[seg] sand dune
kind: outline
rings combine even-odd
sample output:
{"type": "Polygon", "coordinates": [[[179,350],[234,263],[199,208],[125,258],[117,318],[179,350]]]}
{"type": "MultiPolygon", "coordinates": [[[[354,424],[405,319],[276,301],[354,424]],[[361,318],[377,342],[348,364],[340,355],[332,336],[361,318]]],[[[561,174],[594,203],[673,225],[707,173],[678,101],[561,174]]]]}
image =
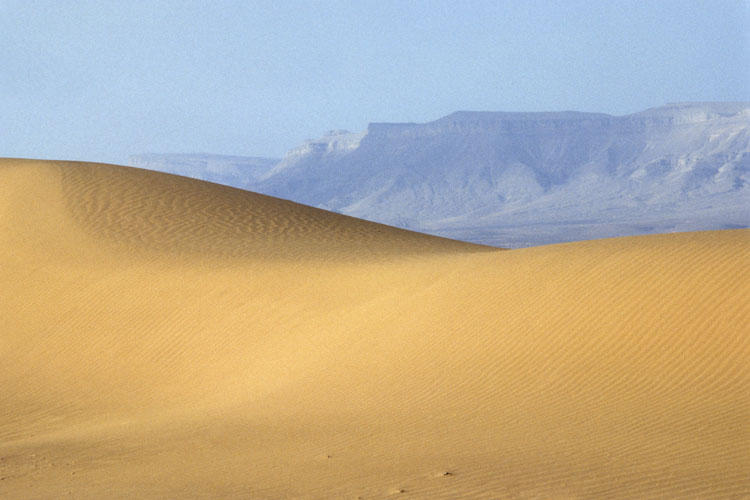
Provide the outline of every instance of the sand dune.
{"type": "Polygon", "coordinates": [[[200,181],[122,167],[79,163],[1,160],[0,179],[0,498],[431,498],[543,499],[604,498],[750,498],[750,230],[704,232],[614,239],[502,251],[412,233],[200,181]]]}

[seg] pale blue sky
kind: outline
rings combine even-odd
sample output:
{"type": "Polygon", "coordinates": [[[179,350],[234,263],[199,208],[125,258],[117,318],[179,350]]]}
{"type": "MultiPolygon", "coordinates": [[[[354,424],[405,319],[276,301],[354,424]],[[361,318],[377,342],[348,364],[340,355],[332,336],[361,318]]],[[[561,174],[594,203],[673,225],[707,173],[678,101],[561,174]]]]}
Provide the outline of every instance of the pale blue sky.
{"type": "Polygon", "coordinates": [[[750,101],[750,0],[720,0],[422,1],[66,1],[0,0],[0,156],[70,159],[124,163],[132,152],[204,152],[279,157],[306,138],[317,137],[332,128],[363,130],[370,121],[427,122],[457,110],[529,111],[576,110],[624,114],[675,101],[750,101]]]}

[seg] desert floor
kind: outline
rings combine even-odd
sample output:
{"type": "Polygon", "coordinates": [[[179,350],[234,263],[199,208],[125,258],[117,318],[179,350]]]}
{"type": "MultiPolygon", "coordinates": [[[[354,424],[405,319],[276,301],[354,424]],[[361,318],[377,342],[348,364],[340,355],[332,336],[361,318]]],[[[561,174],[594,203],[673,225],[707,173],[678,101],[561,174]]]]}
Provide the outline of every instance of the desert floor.
{"type": "Polygon", "coordinates": [[[505,251],[407,232],[239,190],[165,174],[109,165],[2,159],[0,177],[0,499],[407,498],[443,499],[748,499],[750,489],[750,231],[742,230],[620,238],[505,251]]]}

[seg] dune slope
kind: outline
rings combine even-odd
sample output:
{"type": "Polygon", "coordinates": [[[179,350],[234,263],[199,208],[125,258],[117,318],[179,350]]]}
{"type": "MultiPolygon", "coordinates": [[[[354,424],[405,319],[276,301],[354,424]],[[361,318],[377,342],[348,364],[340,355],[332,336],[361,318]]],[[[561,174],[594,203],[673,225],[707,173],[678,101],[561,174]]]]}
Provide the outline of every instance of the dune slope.
{"type": "Polygon", "coordinates": [[[750,494],[750,340],[750,232],[743,230],[644,236],[501,251],[403,231],[213,184],[136,169],[83,163],[1,160],[0,169],[0,498],[509,498],[747,498],[750,494]]]}

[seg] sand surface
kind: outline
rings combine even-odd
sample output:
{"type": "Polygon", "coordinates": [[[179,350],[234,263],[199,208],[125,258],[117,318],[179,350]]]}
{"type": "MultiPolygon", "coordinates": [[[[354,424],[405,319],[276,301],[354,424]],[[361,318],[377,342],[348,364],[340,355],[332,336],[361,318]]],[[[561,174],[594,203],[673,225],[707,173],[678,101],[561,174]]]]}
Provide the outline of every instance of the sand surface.
{"type": "Polygon", "coordinates": [[[158,173],[98,164],[1,160],[0,177],[0,498],[5,499],[251,499],[303,498],[546,499],[748,499],[750,491],[750,230],[703,232],[614,239],[502,251],[402,231],[239,190],[158,173]]]}

